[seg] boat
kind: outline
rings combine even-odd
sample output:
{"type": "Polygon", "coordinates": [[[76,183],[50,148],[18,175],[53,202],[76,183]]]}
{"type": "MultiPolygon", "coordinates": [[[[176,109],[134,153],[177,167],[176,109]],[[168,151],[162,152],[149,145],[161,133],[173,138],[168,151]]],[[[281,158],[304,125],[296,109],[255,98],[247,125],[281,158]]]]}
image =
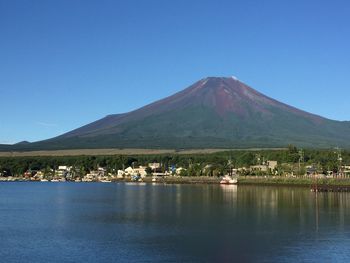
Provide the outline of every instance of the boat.
{"type": "Polygon", "coordinates": [[[220,184],[237,184],[238,182],[237,178],[232,178],[231,176],[227,175],[225,175],[220,182],[220,184]]]}
{"type": "Polygon", "coordinates": [[[59,182],[59,180],[57,179],[52,179],[51,182],[59,182]]]}
{"type": "Polygon", "coordinates": [[[39,181],[44,182],[48,182],[48,180],[46,179],[42,179],[39,181]]]}
{"type": "Polygon", "coordinates": [[[157,178],[155,177],[153,177],[152,180],[152,182],[157,182],[157,178]]]}
{"type": "Polygon", "coordinates": [[[100,180],[100,182],[107,183],[111,183],[111,180],[100,180]]]}
{"type": "Polygon", "coordinates": [[[92,182],[92,179],[87,178],[83,178],[82,181],[83,182],[92,182]]]}
{"type": "Polygon", "coordinates": [[[75,182],[82,182],[82,180],[78,178],[73,181],[75,182]]]}

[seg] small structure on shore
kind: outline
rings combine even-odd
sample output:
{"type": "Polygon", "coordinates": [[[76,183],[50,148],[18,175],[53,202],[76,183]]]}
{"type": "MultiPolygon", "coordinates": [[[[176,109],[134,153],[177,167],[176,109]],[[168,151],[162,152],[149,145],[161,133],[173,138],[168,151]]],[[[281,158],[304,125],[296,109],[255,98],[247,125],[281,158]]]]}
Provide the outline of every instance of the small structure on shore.
{"type": "Polygon", "coordinates": [[[237,178],[232,178],[231,176],[227,175],[225,175],[220,182],[220,184],[237,184],[238,182],[237,178]]]}

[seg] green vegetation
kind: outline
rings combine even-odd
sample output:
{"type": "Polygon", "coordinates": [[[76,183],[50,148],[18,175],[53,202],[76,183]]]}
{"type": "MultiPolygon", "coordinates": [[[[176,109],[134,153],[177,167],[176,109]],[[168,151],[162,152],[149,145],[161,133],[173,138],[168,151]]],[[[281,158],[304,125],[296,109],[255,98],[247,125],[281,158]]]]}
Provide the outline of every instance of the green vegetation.
{"type": "MultiPolygon", "coordinates": [[[[319,172],[325,174],[329,171],[338,172],[338,157],[334,150],[305,150],[303,153],[303,160],[299,166],[300,155],[299,150],[295,146],[290,146],[285,150],[238,151],[230,151],[207,154],[169,154],[147,155],[134,155],[130,156],[124,155],[98,156],[71,156],[19,157],[0,157],[0,172],[15,176],[22,176],[26,171],[35,170],[48,171],[57,169],[59,165],[73,166],[76,172],[83,174],[99,167],[104,167],[109,172],[113,173],[118,170],[131,166],[145,165],[151,162],[156,162],[161,163],[161,169],[163,172],[172,168],[177,168],[182,167],[187,169],[181,172],[181,176],[219,176],[230,172],[231,168],[237,168],[246,167],[259,164],[265,160],[274,160],[278,162],[278,165],[274,171],[241,171],[241,175],[266,176],[292,174],[296,176],[304,174],[306,165],[313,165],[319,172]]],[[[350,164],[350,151],[342,151],[343,164],[350,164]]]]}
{"type": "MultiPolygon", "coordinates": [[[[239,181],[240,184],[249,185],[249,184],[256,185],[285,185],[302,186],[306,186],[315,185],[316,182],[314,178],[309,178],[301,177],[297,178],[285,177],[251,177],[247,176],[249,177],[241,177],[239,181]]],[[[317,185],[320,186],[350,186],[350,178],[335,179],[333,178],[324,178],[320,179],[317,179],[317,185]]]]}

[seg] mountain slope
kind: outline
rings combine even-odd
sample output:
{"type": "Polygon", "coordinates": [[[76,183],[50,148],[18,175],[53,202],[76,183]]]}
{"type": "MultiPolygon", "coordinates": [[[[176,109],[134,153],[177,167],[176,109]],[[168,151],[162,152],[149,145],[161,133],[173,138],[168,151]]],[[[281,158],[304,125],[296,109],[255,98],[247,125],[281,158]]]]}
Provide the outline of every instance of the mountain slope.
{"type": "Polygon", "coordinates": [[[24,149],[57,149],[80,148],[224,148],[247,147],[281,147],[291,144],[306,147],[329,147],[340,146],[345,148],[350,146],[350,123],[330,120],[295,108],[279,102],[260,93],[234,78],[224,78],[210,77],[199,81],[182,91],[129,113],[110,115],[97,121],[52,139],[20,146],[24,149]]]}

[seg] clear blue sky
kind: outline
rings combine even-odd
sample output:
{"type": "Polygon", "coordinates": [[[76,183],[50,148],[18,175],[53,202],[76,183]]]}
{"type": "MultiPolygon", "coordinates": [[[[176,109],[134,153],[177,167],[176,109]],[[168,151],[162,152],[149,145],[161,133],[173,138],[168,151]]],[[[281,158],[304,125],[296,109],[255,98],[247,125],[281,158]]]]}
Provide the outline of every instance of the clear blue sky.
{"type": "Polygon", "coordinates": [[[0,143],[11,143],[23,140],[35,141],[52,137],[113,113],[127,112],[174,93],[207,76],[228,76],[233,75],[263,93],[288,104],[333,119],[350,121],[350,2],[335,0],[253,1],[157,0],[137,1],[71,0],[43,1],[35,0],[0,0],[0,87],[1,103],[0,126],[0,143]]]}

